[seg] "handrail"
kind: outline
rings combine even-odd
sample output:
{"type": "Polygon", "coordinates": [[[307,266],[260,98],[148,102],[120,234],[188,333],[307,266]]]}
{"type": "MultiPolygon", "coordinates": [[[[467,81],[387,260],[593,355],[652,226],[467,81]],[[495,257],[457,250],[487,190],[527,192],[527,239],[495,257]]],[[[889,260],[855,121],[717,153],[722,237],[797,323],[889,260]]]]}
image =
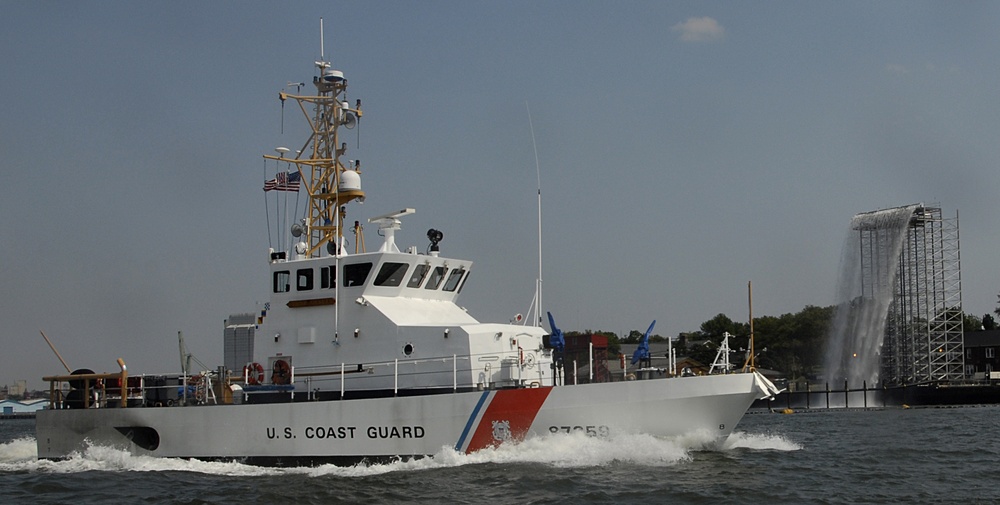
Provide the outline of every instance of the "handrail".
{"type": "Polygon", "coordinates": [[[120,389],[122,392],[122,399],[120,408],[126,408],[127,400],[127,379],[128,377],[127,368],[122,358],[118,358],[117,362],[121,369],[119,373],[96,373],[74,374],[50,376],[45,376],[41,379],[50,383],[50,387],[49,408],[53,410],[56,406],[56,400],[57,396],[55,386],[56,383],[84,380],[84,386],[83,390],[88,393],[84,395],[84,408],[89,408],[91,398],[89,392],[91,388],[91,380],[95,381],[118,378],[120,381],[120,389]]]}
{"type": "MultiPolygon", "coordinates": [[[[461,388],[494,387],[494,381],[503,387],[541,384],[541,368],[538,369],[538,380],[532,383],[535,372],[523,369],[525,361],[522,353],[536,355],[529,362],[542,364],[537,358],[543,350],[514,348],[509,351],[403,359],[398,358],[388,361],[303,367],[291,367],[292,377],[285,390],[294,399],[295,388],[308,387],[308,398],[313,399],[312,384],[339,379],[340,399],[353,390],[360,391],[389,387],[388,380],[391,373],[393,394],[398,395],[401,390],[416,388],[446,389],[449,385],[443,375],[451,372],[450,390],[457,393],[461,388]],[[487,370],[484,378],[482,371],[491,365],[493,372],[487,370]],[[497,370],[509,370],[505,375],[498,375],[497,370]],[[438,364],[431,367],[417,366],[425,364],[438,364]],[[459,360],[465,363],[460,371],[459,360]],[[459,371],[463,372],[463,381],[459,377],[459,371]]],[[[128,373],[123,360],[118,359],[122,370],[117,373],[74,374],[47,376],[42,379],[50,382],[50,409],[61,408],[67,405],[57,384],[69,381],[84,381],[85,390],[92,391],[95,383],[110,379],[119,379],[121,394],[121,408],[128,406],[130,390],[134,398],[137,390],[144,405],[164,405],[202,403],[207,394],[200,388],[207,387],[207,381],[198,378],[204,374],[213,377],[212,383],[224,385],[243,382],[244,374],[220,377],[216,371],[207,371],[200,374],[180,374],[174,373],[137,375],[138,385],[129,389],[128,373]],[[160,390],[168,391],[175,388],[179,394],[175,397],[172,391],[166,394],[148,394],[160,390]],[[148,377],[157,379],[150,384],[148,377]],[[197,391],[191,392],[190,387],[196,387],[197,391]]],[[[83,408],[90,408],[95,400],[101,402],[101,407],[115,396],[102,396],[95,398],[88,394],[83,400],[83,408]]],[[[272,388],[244,388],[244,395],[276,391],[272,388]]],[[[331,384],[315,391],[335,392],[338,388],[331,384]]],[[[115,391],[113,386],[104,390],[115,391]]]]}

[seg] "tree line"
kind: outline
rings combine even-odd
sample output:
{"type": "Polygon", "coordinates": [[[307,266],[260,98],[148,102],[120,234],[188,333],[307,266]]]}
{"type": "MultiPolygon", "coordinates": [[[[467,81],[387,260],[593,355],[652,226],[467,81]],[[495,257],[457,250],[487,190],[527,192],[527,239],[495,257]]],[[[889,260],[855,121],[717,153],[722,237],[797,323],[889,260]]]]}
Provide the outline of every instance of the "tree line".
{"type": "MultiPolygon", "coordinates": [[[[831,322],[837,306],[820,307],[808,305],[798,312],[774,316],[761,316],[753,319],[754,342],[757,367],[775,370],[792,380],[803,378],[816,378],[823,365],[831,322]]],[[[736,338],[730,340],[730,348],[736,352],[732,355],[741,363],[749,343],[750,327],[748,323],[735,321],[721,313],[700,324],[699,330],[681,333],[673,340],[678,355],[691,358],[709,366],[717,354],[724,334],[728,332],[736,338]]],[[[604,335],[609,341],[608,356],[617,356],[621,351],[621,344],[638,344],[644,333],[633,329],[627,336],[619,337],[615,332],[586,330],[582,332],[567,332],[567,335],[604,335]]],[[[963,313],[963,324],[966,332],[998,329],[996,319],[988,313],[981,317],[963,313]]],[[[650,342],[666,342],[667,338],[656,334],[650,336],[650,342]]],[[[1000,317],[1000,305],[995,312],[1000,317]]]]}

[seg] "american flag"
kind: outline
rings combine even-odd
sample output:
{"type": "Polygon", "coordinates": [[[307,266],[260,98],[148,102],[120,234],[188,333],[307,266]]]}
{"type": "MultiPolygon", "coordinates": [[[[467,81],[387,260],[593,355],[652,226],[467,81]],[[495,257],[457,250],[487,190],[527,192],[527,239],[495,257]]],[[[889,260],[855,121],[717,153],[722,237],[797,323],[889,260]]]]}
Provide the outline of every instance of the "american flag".
{"type": "Polygon", "coordinates": [[[276,178],[265,181],[263,188],[265,192],[273,190],[282,191],[299,191],[300,187],[301,177],[298,172],[280,172],[276,174],[276,178]]]}

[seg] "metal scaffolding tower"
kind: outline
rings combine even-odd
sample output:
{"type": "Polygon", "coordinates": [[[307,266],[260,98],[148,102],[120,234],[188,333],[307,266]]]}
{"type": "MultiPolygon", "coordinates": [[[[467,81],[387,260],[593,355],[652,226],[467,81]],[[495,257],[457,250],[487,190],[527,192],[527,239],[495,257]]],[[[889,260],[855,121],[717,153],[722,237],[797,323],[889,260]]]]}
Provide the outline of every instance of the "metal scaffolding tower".
{"type": "MultiPolygon", "coordinates": [[[[962,310],[958,213],[952,218],[944,218],[940,209],[919,204],[888,210],[903,220],[867,219],[873,213],[856,215],[854,228],[860,235],[862,296],[870,296],[881,291],[888,293],[891,284],[892,299],[889,303],[881,352],[879,377],[884,385],[914,384],[920,382],[962,380],[964,376],[963,314],[962,310]]],[[[880,216],[888,211],[878,211],[880,216]]]]}

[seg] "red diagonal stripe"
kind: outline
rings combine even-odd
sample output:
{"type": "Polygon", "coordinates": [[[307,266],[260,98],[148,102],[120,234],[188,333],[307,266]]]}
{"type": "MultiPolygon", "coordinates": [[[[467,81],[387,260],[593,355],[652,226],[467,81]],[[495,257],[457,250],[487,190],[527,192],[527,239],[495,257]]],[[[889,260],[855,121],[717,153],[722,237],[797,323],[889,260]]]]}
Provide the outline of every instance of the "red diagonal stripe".
{"type": "Polygon", "coordinates": [[[500,444],[503,440],[496,440],[493,435],[493,423],[505,421],[510,422],[511,441],[521,441],[527,433],[535,417],[552,389],[551,387],[504,390],[497,391],[482,417],[468,446],[467,452],[472,452],[487,447],[494,447],[500,444]]]}

